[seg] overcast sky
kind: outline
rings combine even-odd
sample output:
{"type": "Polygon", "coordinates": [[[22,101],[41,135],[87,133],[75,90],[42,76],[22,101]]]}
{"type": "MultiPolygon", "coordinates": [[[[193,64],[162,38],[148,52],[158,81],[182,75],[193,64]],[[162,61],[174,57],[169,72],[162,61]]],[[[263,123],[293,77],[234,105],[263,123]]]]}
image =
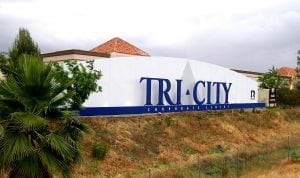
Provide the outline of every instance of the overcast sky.
{"type": "Polygon", "coordinates": [[[98,0],[0,0],[0,51],[8,51],[20,27],[25,27],[30,31],[31,35],[38,44],[42,52],[49,52],[68,49],[79,49],[88,50],[112,38],[117,36],[139,47],[154,56],[165,56],[189,58],[208,62],[231,68],[264,72],[273,65],[276,67],[287,66],[295,68],[297,52],[300,48],[300,0],[190,0],[110,0],[104,1],[98,0]]]}

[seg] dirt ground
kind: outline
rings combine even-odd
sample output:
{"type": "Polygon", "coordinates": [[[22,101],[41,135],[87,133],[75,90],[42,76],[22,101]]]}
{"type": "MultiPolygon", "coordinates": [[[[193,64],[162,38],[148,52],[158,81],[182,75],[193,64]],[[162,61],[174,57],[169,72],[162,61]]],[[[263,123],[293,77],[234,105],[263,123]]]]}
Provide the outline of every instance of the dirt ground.
{"type": "MultiPolygon", "coordinates": [[[[233,111],[195,112],[177,113],[157,115],[127,117],[101,118],[92,117],[88,118],[82,118],[82,120],[93,128],[94,132],[86,137],[82,144],[84,152],[82,164],[76,166],[74,177],[104,177],[108,176],[119,177],[141,177],[138,175],[147,175],[149,170],[163,172],[168,170],[191,165],[197,163],[198,158],[210,154],[215,151],[215,148],[221,148],[229,153],[241,147],[250,148],[258,144],[275,141],[284,140],[289,136],[300,132],[300,108],[282,109],[277,109],[250,111],[237,110],[233,111]],[[91,155],[91,147],[96,142],[108,145],[109,151],[104,160],[94,160],[91,155]]],[[[293,170],[300,170],[299,164],[282,164],[283,168],[291,171],[286,171],[286,175],[290,173],[292,177],[293,170]]],[[[265,174],[267,177],[279,175],[280,169],[275,168],[274,172],[265,174]]]]}

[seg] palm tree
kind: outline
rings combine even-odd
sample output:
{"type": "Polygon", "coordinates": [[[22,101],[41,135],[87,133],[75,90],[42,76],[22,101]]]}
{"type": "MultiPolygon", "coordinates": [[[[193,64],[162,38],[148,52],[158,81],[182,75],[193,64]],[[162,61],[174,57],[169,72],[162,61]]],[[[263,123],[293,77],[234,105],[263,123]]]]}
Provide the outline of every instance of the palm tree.
{"type": "Polygon", "coordinates": [[[55,174],[61,174],[64,178],[70,175],[72,165],[80,160],[80,150],[78,141],[82,138],[82,134],[89,131],[89,128],[78,120],[74,113],[60,110],[59,107],[64,105],[69,98],[71,97],[72,93],[67,93],[65,89],[72,84],[72,81],[68,83],[61,83],[56,80],[52,64],[43,64],[41,58],[25,55],[23,55],[20,59],[13,72],[7,75],[6,79],[0,82],[0,169],[4,169],[11,178],[43,178],[51,177],[55,174]]]}

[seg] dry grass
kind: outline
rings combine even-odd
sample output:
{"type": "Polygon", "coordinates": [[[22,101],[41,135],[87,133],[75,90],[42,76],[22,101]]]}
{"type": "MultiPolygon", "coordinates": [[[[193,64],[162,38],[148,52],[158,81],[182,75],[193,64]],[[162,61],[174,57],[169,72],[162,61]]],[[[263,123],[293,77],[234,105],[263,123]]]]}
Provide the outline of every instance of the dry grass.
{"type": "MultiPolygon", "coordinates": [[[[280,109],[265,110],[259,113],[246,112],[242,113],[238,111],[196,112],[141,116],[132,117],[110,118],[82,118],[82,121],[86,122],[94,129],[94,133],[86,136],[83,142],[84,157],[83,164],[76,166],[74,177],[103,177],[107,176],[124,177],[140,177],[147,176],[150,167],[153,172],[154,177],[173,176],[177,174],[178,167],[185,167],[196,163],[199,154],[202,158],[218,145],[227,150],[227,153],[233,152],[237,148],[245,147],[250,148],[258,144],[276,140],[286,139],[288,135],[297,133],[300,129],[300,108],[280,110],[280,109]],[[101,161],[96,161],[91,158],[91,144],[96,141],[100,141],[109,146],[110,150],[106,158],[101,161]],[[171,123],[166,121],[167,116],[171,118],[171,123]]],[[[253,149],[247,149],[250,155],[260,151],[253,149]]],[[[273,144],[274,148],[279,145],[273,144]]]]}
{"type": "Polygon", "coordinates": [[[242,176],[242,178],[254,178],[252,177],[261,178],[300,178],[300,164],[298,163],[288,163],[287,160],[283,160],[283,161],[279,163],[280,164],[274,166],[270,169],[266,170],[258,170],[242,176]]]}

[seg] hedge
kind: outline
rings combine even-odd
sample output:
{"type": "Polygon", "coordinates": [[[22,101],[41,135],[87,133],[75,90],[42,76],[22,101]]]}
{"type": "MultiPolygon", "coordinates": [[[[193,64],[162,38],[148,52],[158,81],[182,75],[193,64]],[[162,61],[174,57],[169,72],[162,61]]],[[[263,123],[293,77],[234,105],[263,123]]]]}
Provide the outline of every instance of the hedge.
{"type": "Polygon", "coordinates": [[[278,104],[282,105],[299,106],[300,104],[300,90],[291,90],[287,88],[282,88],[284,89],[278,89],[277,93],[278,99],[277,97],[278,101],[278,104]]]}

